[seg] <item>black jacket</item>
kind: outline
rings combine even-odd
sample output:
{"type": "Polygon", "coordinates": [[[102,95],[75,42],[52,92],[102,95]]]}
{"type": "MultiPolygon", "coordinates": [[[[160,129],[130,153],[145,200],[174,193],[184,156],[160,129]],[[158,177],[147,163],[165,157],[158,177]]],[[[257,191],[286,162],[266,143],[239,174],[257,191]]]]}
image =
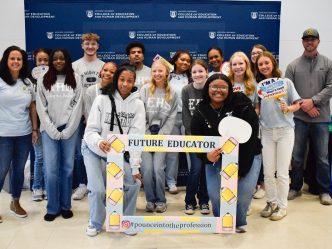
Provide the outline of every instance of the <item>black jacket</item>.
{"type": "MultiPolygon", "coordinates": [[[[192,135],[216,136],[220,136],[218,130],[218,126],[221,120],[226,117],[228,112],[235,117],[241,118],[250,124],[252,128],[252,133],[250,139],[245,143],[239,145],[239,176],[244,177],[249,171],[252,165],[255,154],[260,154],[261,146],[258,137],[259,128],[258,117],[249,98],[241,92],[235,92],[228,104],[223,106],[220,111],[220,115],[218,118],[218,113],[211,107],[209,103],[202,101],[197,106],[191,122],[191,127],[192,135]]],[[[206,153],[197,155],[206,163],[210,163],[207,158],[206,153]]]]}

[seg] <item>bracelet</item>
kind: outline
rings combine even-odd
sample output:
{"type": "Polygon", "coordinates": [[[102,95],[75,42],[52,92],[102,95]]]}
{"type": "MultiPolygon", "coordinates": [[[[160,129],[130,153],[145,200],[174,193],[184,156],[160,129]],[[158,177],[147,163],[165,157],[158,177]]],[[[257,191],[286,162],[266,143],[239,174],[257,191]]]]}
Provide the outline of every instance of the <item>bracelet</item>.
{"type": "Polygon", "coordinates": [[[33,133],[34,131],[38,132],[38,129],[32,129],[33,133]]]}

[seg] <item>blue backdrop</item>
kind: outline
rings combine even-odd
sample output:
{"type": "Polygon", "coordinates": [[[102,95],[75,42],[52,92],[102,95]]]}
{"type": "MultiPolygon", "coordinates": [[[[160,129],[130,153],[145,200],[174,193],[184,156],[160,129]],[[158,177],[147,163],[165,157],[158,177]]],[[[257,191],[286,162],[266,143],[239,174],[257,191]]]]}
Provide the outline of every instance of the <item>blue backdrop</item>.
{"type": "Polygon", "coordinates": [[[177,1],[173,0],[135,1],[125,0],[117,1],[95,0],[85,1],[71,0],[49,1],[25,0],[26,40],[27,50],[31,57],[31,52],[35,49],[41,47],[53,48],[58,47],[64,47],[69,50],[74,60],[82,57],[82,51],[80,45],[81,34],[88,32],[98,33],[101,37],[101,44],[98,57],[105,61],[114,61],[118,63],[126,59],[125,48],[128,43],[134,41],[139,41],[145,44],[146,48],[145,64],[150,65],[153,57],[157,52],[168,60],[177,49],[186,49],[190,51],[193,57],[206,59],[206,52],[212,45],[221,47],[227,60],[236,51],[241,50],[248,54],[251,47],[256,43],[263,44],[278,57],[279,51],[280,1],[272,2],[252,1],[227,1],[205,0],[177,1]]]}
{"type": "MultiPolygon", "coordinates": [[[[101,40],[98,57],[105,61],[114,61],[119,64],[126,59],[125,48],[128,43],[135,41],[144,42],[146,49],[145,64],[151,66],[152,58],[158,53],[168,60],[179,49],[189,50],[193,57],[207,59],[206,52],[212,46],[222,47],[226,61],[236,51],[241,50],[248,54],[252,46],[257,43],[264,44],[278,59],[279,49],[279,35],[281,2],[243,1],[194,0],[186,1],[166,0],[141,1],[123,0],[119,1],[93,0],[88,1],[76,0],[43,0],[25,0],[26,40],[26,46],[30,61],[32,64],[32,51],[40,47],[49,48],[63,47],[69,50],[73,61],[81,57],[83,53],[80,44],[81,34],[89,32],[99,33],[101,40]]],[[[180,161],[178,181],[179,185],[185,185],[187,172],[186,160],[182,153],[180,161]]]]}

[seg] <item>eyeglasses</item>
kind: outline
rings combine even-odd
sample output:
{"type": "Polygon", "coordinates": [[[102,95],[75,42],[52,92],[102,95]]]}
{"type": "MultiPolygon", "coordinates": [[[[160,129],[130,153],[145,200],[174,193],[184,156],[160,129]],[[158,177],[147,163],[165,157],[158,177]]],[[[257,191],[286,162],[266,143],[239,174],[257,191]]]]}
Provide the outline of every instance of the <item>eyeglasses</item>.
{"type": "Polygon", "coordinates": [[[258,55],[262,54],[262,52],[252,52],[251,55],[258,55]]]}
{"type": "Polygon", "coordinates": [[[228,86],[222,86],[210,85],[209,88],[214,91],[220,90],[221,91],[227,91],[228,90],[228,86]]]}

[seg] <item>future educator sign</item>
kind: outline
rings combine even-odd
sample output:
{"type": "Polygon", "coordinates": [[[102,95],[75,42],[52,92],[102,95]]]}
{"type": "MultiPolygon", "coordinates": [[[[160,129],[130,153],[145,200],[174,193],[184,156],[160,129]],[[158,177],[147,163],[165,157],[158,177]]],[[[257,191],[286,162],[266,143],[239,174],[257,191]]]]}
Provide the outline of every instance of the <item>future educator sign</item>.
{"type": "MultiPolygon", "coordinates": [[[[106,228],[108,232],[161,232],[184,233],[234,233],[236,221],[237,190],[238,174],[238,151],[240,143],[244,143],[250,138],[252,130],[250,125],[243,120],[233,117],[226,117],[220,123],[218,129],[221,136],[172,136],[150,135],[135,135],[131,134],[127,135],[111,134],[107,138],[111,145],[111,149],[107,157],[107,161],[106,172],[107,176],[106,185],[106,205],[107,203],[106,228]],[[123,185],[123,152],[142,151],[146,153],[151,152],[182,152],[187,151],[199,153],[206,153],[216,149],[220,149],[222,155],[221,172],[220,170],[221,182],[220,189],[216,189],[220,194],[220,217],[182,216],[123,216],[123,200],[124,196],[123,185]]],[[[206,165],[206,167],[214,167],[211,165],[206,165]]]]}

